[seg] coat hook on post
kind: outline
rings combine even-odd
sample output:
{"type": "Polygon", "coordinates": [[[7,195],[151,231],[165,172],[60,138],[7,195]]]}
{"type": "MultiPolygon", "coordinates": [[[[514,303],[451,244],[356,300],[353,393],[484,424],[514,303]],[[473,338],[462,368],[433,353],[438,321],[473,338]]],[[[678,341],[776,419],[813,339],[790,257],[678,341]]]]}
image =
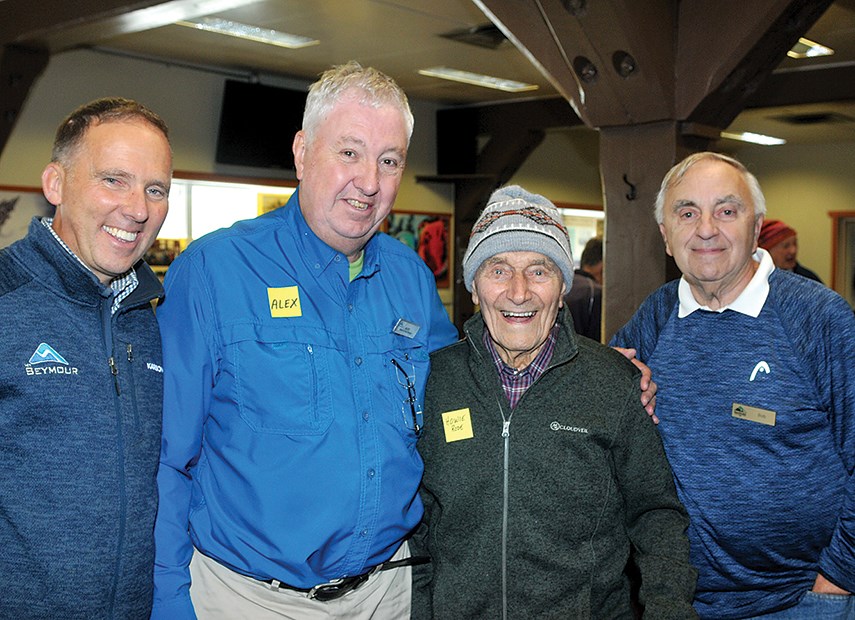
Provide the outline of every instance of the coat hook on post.
{"type": "Polygon", "coordinates": [[[623,180],[629,187],[629,191],[626,195],[627,200],[631,201],[637,199],[637,193],[635,184],[630,183],[628,179],[626,174],[623,174],[623,180]]]}

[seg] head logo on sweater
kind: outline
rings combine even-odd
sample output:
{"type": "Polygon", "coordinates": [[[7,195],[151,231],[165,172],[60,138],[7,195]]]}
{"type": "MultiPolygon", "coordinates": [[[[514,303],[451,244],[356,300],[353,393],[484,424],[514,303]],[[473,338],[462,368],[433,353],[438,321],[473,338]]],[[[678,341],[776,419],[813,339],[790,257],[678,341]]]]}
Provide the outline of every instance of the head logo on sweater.
{"type": "Polygon", "coordinates": [[[31,376],[53,374],[78,374],[78,368],[69,366],[68,361],[51,346],[43,341],[36,349],[25,366],[26,373],[31,376]]]}

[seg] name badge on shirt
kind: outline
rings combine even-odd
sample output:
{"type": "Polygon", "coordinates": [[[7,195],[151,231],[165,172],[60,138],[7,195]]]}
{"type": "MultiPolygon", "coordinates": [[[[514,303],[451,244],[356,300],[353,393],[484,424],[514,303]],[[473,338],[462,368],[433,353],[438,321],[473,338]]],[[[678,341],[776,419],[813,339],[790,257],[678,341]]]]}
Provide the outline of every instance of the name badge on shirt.
{"type": "Polygon", "coordinates": [[[298,317],[302,315],[299,292],[297,285],[288,287],[268,288],[268,298],[271,317],[276,318],[298,317]]]}
{"type": "Polygon", "coordinates": [[[442,419],[447,443],[462,440],[469,439],[474,436],[471,421],[470,410],[467,408],[442,413],[442,419]]]}
{"type": "Polygon", "coordinates": [[[738,403],[732,403],[732,417],[746,420],[771,426],[775,426],[776,416],[777,412],[749,406],[738,403]]]}
{"type": "Polygon", "coordinates": [[[412,339],[417,334],[420,329],[420,326],[410,321],[408,321],[400,317],[393,328],[393,333],[412,339]]]}

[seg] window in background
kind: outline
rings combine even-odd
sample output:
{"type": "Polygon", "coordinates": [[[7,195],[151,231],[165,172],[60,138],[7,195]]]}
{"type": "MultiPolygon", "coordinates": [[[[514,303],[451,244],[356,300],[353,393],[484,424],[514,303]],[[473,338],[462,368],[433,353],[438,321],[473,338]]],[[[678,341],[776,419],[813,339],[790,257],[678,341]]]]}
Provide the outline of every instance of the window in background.
{"type": "Polygon", "coordinates": [[[170,192],[169,212],[157,239],[144,259],[163,277],[168,266],[191,241],[220,228],[228,227],[240,220],[250,219],[284,205],[296,187],[210,180],[183,179],[174,177],[170,192]]]}
{"type": "Polygon", "coordinates": [[[575,265],[578,269],[581,254],[588,240],[599,235],[603,235],[605,213],[601,210],[571,208],[561,207],[559,203],[558,207],[568,231],[575,265]]]}

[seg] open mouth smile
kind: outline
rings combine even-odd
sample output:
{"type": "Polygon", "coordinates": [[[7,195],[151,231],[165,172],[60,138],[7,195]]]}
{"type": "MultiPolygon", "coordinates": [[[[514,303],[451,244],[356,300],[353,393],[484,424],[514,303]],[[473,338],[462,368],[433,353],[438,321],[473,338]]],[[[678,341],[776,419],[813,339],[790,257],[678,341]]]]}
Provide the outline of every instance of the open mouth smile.
{"type": "Polygon", "coordinates": [[[356,209],[363,211],[368,209],[372,205],[353,199],[347,199],[346,202],[356,209]]]}
{"type": "Polygon", "coordinates": [[[139,233],[137,232],[133,232],[113,227],[111,227],[104,225],[106,226],[102,226],[102,230],[114,237],[122,241],[131,242],[135,241],[139,233]]]}

